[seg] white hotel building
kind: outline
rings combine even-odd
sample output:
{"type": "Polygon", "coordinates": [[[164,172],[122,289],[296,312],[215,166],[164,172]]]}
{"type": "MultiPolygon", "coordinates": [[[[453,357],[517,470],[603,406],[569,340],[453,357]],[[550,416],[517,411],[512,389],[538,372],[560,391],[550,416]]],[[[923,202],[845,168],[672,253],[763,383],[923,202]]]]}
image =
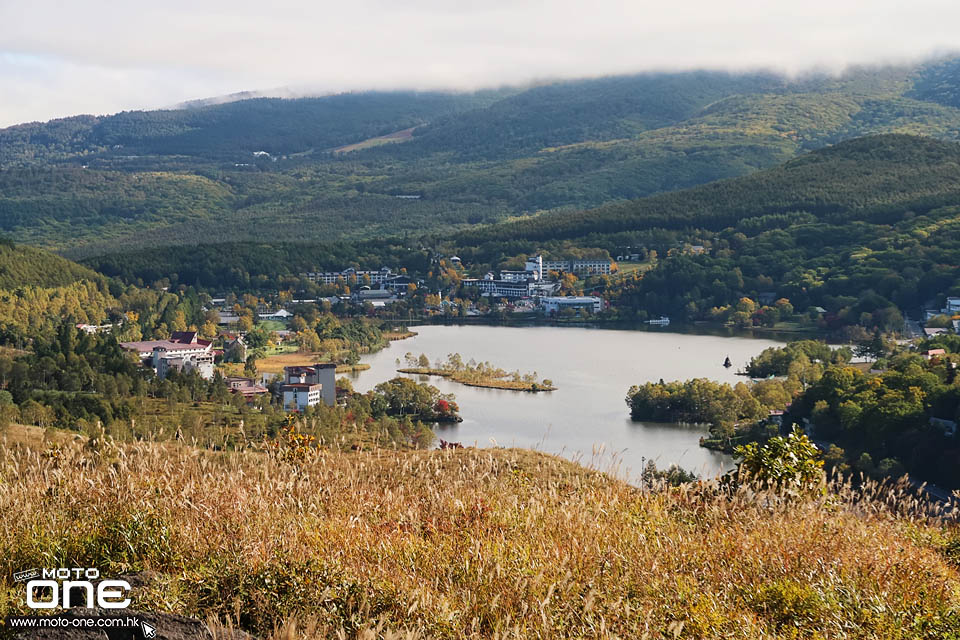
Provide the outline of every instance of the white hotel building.
{"type": "Polygon", "coordinates": [[[547,315],[554,315],[564,309],[585,310],[595,313],[600,313],[603,309],[603,299],[599,297],[587,296],[571,296],[567,297],[546,297],[540,298],[540,306],[547,315]]]}
{"type": "Polygon", "coordinates": [[[612,262],[608,259],[584,259],[582,260],[561,260],[559,261],[543,260],[542,264],[544,272],[555,271],[561,273],[568,272],[580,275],[611,275],[612,262]]]}
{"type": "Polygon", "coordinates": [[[320,284],[335,284],[341,279],[349,285],[354,278],[358,284],[365,284],[365,276],[369,278],[370,285],[381,285],[394,276],[390,268],[384,267],[376,271],[367,271],[348,268],[340,272],[311,272],[300,275],[313,282],[320,284]]]}

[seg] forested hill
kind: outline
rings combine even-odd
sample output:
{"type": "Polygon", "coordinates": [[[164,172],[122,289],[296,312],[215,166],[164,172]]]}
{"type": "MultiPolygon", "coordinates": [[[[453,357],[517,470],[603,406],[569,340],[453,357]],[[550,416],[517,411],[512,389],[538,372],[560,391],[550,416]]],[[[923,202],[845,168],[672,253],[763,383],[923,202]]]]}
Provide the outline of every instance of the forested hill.
{"type": "Polygon", "coordinates": [[[119,318],[120,306],[114,295],[123,291],[121,286],[92,270],[46,251],[32,247],[19,246],[0,236],[0,344],[23,345],[25,341],[42,334],[52,335],[65,319],[80,323],[103,324],[119,318]]]}
{"type": "Polygon", "coordinates": [[[904,313],[916,315],[924,308],[939,308],[945,297],[960,294],[960,144],[907,135],[880,135],[847,141],[748,176],[582,212],[554,212],[457,234],[447,242],[467,264],[497,264],[538,251],[563,252],[586,247],[618,254],[636,252],[654,264],[641,278],[630,276],[609,284],[604,293],[622,316],[645,318],[662,314],[681,321],[715,320],[744,300],[785,299],[798,310],[827,310],[821,326],[837,331],[854,326],[902,331],[904,313]]]}
{"type": "Polygon", "coordinates": [[[782,78],[771,74],[740,75],[711,72],[644,74],[555,83],[530,89],[502,99],[485,108],[449,115],[416,131],[414,144],[404,148],[384,150],[395,156],[408,156],[428,152],[451,151],[463,159],[499,159],[524,156],[544,150],[586,142],[603,142],[628,139],[642,132],[670,126],[695,116],[707,106],[733,95],[775,93],[783,92],[787,84],[782,78]]]}
{"type": "Polygon", "coordinates": [[[18,246],[4,238],[0,238],[0,290],[13,290],[23,287],[36,287],[49,288],[64,287],[82,281],[94,282],[100,284],[105,283],[106,279],[100,274],[86,267],[43,250],[24,246],[18,246]]]}
{"type": "Polygon", "coordinates": [[[654,229],[719,231],[731,227],[774,227],[789,224],[798,213],[833,224],[856,221],[893,224],[908,216],[921,215],[940,207],[960,204],[960,144],[907,135],[878,135],[852,140],[799,157],[776,168],[757,172],[751,175],[587,211],[550,213],[460,234],[456,244],[474,246],[489,242],[541,242],[563,240],[587,240],[595,244],[630,244],[632,233],[654,229]]]}
{"type": "Polygon", "coordinates": [[[557,82],[472,93],[369,92],[300,99],[261,98],[176,110],[123,113],[104,117],[84,116],[0,129],[0,231],[20,242],[53,249],[75,258],[170,245],[255,241],[323,242],[457,232],[543,211],[589,209],[751,174],[832,144],[867,135],[901,133],[947,140],[960,139],[960,59],[914,66],[852,70],[843,75],[790,79],[774,75],[709,72],[653,73],[557,82]]]}
{"type": "Polygon", "coordinates": [[[486,105],[500,94],[493,92],[470,94],[399,92],[372,92],[299,99],[259,98],[201,107],[150,111],[131,111],[103,117],[79,116],[0,129],[0,166],[74,160],[86,163],[97,160],[132,161],[134,156],[188,156],[200,161],[249,161],[250,154],[259,151],[277,155],[329,149],[415,126],[449,113],[486,105]]]}

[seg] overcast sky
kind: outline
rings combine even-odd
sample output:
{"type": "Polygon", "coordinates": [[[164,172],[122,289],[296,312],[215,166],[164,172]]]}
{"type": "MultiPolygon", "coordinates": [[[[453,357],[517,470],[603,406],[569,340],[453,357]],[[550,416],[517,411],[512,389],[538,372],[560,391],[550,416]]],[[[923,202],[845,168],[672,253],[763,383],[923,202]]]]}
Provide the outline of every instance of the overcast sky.
{"type": "Polygon", "coordinates": [[[110,113],[126,109],[160,108],[186,100],[244,91],[290,87],[314,93],[391,88],[474,88],[556,77],[574,77],[647,70],[702,68],[750,69],[767,68],[793,73],[813,68],[839,70],[850,64],[899,63],[960,49],[960,1],[956,0],[726,0],[480,0],[346,0],[342,2],[274,0],[166,0],[147,4],[133,0],[0,0],[0,126],[82,113],[110,113]]]}

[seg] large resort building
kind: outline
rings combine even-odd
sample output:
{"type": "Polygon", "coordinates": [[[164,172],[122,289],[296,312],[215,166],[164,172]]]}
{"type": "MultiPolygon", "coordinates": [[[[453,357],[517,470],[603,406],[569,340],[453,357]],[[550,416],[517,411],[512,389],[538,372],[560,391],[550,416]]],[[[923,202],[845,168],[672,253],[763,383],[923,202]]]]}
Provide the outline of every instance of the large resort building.
{"type": "Polygon", "coordinates": [[[574,273],[578,275],[611,275],[612,264],[609,259],[582,259],[578,260],[542,261],[544,272],[554,271],[560,273],[574,273]]]}
{"type": "Polygon", "coordinates": [[[589,296],[570,296],[566,297],[544,297],[540,299],[540,303],[543,310],[546,314],[551,315],[558,314],[560,311],[567,310],[579,311],[584,310],[594,313],[600,313],[603,309],[603,299],[599,297],[589,296]]]}
{"type": "Polygon", "coordinates": [[[338,272],[310,272],[301,275],[307,279],[318,284],[337,284],[341,279],[347,284],[357,284],[382,285],[395,276],[389,267],[382,267],[379,271],[373,271],[357,270],[352,268],[348,268],[338,272]]]}
{"type": "Polygon", "coordinates": [[[503,279],[494,279],[491,273],[485,279],[463,279],[462,284],[467,287],[475,287],[480,291],[481,295],[498,298],[522,298],[531,296],[531,289],[530,284],[526,281],[522,281],[503,279]]]}
{"type": "Polygon", "coordinates": [[[203,379],[212,379],[214,372],[214,357],[211,349],[212,341],[199,338],[196,331],[180,331],[172,333],[169,339],[120,343],[121,347],[138,355],[144,365],[153,368],[161,379],[165,378],[170,371],[187,372],[196,370],[203,379]]]}

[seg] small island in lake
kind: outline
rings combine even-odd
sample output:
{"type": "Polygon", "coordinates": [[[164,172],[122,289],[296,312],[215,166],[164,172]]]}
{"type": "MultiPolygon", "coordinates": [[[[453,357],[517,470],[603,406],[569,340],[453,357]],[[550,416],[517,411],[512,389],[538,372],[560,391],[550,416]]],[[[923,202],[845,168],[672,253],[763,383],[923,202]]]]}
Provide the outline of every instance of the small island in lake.
{"type": "Polygon", "coordinates": [[[419,334],[404,327],[400,327],[395,329],[383,332],[383,337],[389,341],[399,341],[415,337],[419,334]]]}
{"type": "Polygon", "coordinates": [[[555,391],[552,380],[546,379],[538,381],[536,372],[524,375],[518,371],[510,372],[495,367],[488,362],[478,363],[472,360],[465,364],[459,353],[449,354],[446,361],[431,364],[428,357],[422,353],[418,358],[409,352],[405,355],[406,367],[396,369],[401,373],[446,377],[463,385],[515,391],[536,392],[555,391]]]}

